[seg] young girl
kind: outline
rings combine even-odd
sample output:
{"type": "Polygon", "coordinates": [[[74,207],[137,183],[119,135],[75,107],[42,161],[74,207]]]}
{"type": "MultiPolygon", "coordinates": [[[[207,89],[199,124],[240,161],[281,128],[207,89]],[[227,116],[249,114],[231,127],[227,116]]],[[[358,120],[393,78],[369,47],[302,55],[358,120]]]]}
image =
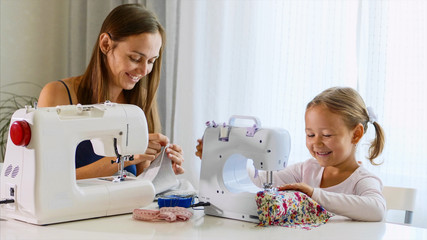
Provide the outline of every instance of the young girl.
{"type": "MultiPolygon", "coordinates": [[[[324,91],[307,104],[305,116],[306,146],[314,158],[301,163],[295,164],[275,173],[273,181],[279,190],[297,190],[305,193],[329,211],[355,220],[368,221],[382,221],[386,208],[385,200],[382,195],[382,183],[380,179],[358,164],[356,157],[356,147],[366,131],[370,122],[375,128],[376,136],[370,145],[368,158],[373,165],[378,165],[373,161],[382,152],[384,144],[384,135],[381,126],[376,122],[375,115],[368,111],[363,100],[353,88],[342,88],[334,87],[324,91]]],[[[260,172],[260,177],[253,180],[257,185],[261,184],[263,176],[260,172]]]]}
{"type": "MultiPolygon", "coordinates": [[[[295,164],[273,174],[273,184],[280,190],[296,190],[305,193],[329,211],[355,220],[368,221],[382,221],[386,208],[385,200],[382,195],[382,183],[380,179],[358,164],[356,157],[356,147],[366,131],[370,122],[375,128],[376,136],[370,147],[368,158],[372,164],[377,165],[373,160],[383,152],[384,138],[383,130],[377,122],[373,113],[368,111],[363,100],[357,92],[350,88],[341,88],[336,87],[325,90],[308,103],[305,116],[306,132],[306,145],[313,158],[303,162],[295,164]]],[[[255,184],[261,187],[266,178],[266,172],[260,172],[257,178],[252,179],[255,184]]],[[[202,157],[203,142],[198,140],[196,156],[202,157]]]]}

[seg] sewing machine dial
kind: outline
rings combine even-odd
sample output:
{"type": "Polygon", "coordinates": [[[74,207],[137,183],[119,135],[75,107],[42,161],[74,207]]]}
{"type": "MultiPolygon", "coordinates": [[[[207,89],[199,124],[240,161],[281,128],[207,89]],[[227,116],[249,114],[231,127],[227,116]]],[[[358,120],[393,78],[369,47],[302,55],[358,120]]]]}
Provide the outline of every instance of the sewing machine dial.
{"type": "Polygon", "coordinates": [[[28,122],[24,120],[17,120],[19,121],[15,121],[11,124],[10,131],[10,136],[13,143],[18,146],[27,146],[29,143],[31,139],[31,130],[30,126],[28,122]]]}

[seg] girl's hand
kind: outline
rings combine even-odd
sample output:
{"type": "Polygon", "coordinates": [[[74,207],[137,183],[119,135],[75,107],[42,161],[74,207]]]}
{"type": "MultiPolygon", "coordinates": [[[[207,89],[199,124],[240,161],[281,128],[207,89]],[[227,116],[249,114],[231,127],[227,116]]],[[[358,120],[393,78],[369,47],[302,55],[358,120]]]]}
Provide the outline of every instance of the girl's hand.
{"type": "Polygon", "coordinates": [[[310,197],[312,197],[312,195],[314,190],[315,189],[304,183],[294,183],[292,184],[286,184],[278,187],[279,192],[280,191],[289,190],[294,190],[299,191],[304,193],[310,197]]]}
{"type": "Polygon", "coordinates": [[[197,144],[196,148],[197,152],[196,150],[195,155],[199,157],[201,160],[202,158],[203,144],[203,140],[201,139],[197,139],[198,144],[197,144]]]}
{"type": "Polygon", "coordinates": [[[184,168],[182,166],[183,161],[184,163],[183,152],[182,148],[178,145],[174,144],[170,144],[168,148],[166,149],[166,153],[169,159],[171,159],[172,163],[172,167],[176,175],[185,173],[184,172],[184,168]]]}

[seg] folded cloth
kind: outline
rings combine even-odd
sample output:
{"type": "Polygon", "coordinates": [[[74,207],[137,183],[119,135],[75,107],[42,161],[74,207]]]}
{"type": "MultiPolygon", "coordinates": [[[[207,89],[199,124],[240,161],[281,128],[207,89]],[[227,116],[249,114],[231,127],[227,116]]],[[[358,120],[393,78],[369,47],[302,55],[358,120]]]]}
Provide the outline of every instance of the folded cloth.
{"type": "Polygon", "coordinates": [[[302,192],[294,191],[261,191],[257,193],[256,199],[259,221],[258,226],[264,226],[271,225],[306,229],[308,230],[321,225],[327,222],[329,218],[333,216],[333,214],[324,209],[322,206],[302,192]]]}
{"type": "Polygon", "coordinates": [[[148,221],[166,221],[170,222],[179,221],[186,221],[192,217],[192,212],[185,208],[181,207],[163,207],[158,210],[144,209],[134,209],[133,212],[133,218],[137,220],[148,221]]]}

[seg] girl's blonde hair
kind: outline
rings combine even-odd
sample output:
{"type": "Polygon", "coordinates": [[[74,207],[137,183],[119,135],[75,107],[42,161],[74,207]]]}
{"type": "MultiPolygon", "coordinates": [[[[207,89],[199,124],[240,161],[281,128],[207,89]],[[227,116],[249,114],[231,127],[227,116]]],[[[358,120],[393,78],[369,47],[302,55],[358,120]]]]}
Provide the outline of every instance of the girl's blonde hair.
{"type": "MultiPolygon", "coordinates": [[[[369,121],[369,115],[365,104],[362,98],[356,90],[348,87],[333,87],[323,91],[307,104],[306,110],[312,107],[320,105],[324,105],[332,112],[341,115],[348,128],[352,129],[358,125],[359,123],[363,125],[365,134],[367,130],[369,121]]],[[[376,135],[370,146],[368,160],[374,165],[380,165],[373,161],[382,153],[384,147],[385,141],[384,133],[382,127],[375,121],[371,123],[374,125],[376,135]]]]}
{"type": "Polygon", "coordinates": [[[161,127],[157,108],[156,95],[160,80],[161,67],[162,61],[162,55],[166,39],[164,30],[154,13],[142,6],[137,4],[125,4],[117,7],[111,11],[104,21],[99,34],[98,39],[94,47],[91,59],[85,72],[83,75],[77,91],[77,98],[81,104],[87,104],[100,103],[109,100],[108,91],[108,82],[109,80],[106,55],[101,50],[99,46],[99,36],[103,33],[108,33],[113,41],[118,42],[122,41],[127,37],[143,33],[160,33],[162,40],[162,45],[160,49],[159,56],[155,62],[152,71],[138,82],[132,90],[123,90],[126,101],[130,104],[134,104],[140,107],[144,112],[146,116],[150,134],[151,132],[161,132],[161,127]]]}

